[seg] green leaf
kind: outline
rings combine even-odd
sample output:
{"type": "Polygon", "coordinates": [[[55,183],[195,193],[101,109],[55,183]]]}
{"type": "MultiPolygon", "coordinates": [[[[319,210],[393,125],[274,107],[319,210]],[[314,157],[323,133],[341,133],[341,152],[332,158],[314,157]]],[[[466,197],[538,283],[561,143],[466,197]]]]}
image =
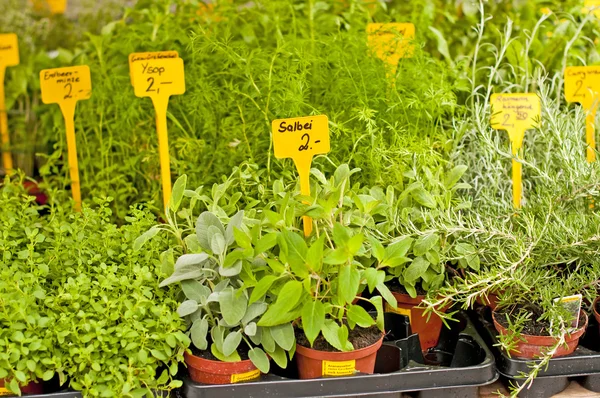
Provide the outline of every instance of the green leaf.
{"type": "Polygon", "coordinates": [[[263,298],[270,288],[273,283],[278,279],[276,276],[270,275],[266,275],[258,281],[257,285],[254,287],[252,292],[250,296],[249,303],[251,304],[263,298]]]}
{"type": "Polygon", "coordinates": [[[359,233],[350,238],[347,243],[347,247],[349,252],[352,256],[356,255],[360,250],[362,246],[362,244],[364,240],[364,235],[361,233],[359,233]]]}
{"type": "Polygon", "coordinates": [[[326,312],[324,304],[319,301],[309,301],[304,304],[301,317],[303,332],[312,346],[314,342],[321,330],[325,321],[326,312]]]}
{"type": "Polygon", "coordinates": [[[369,315],[365,309],[360,306],[356,305],[350,305],[347,311],[347,315],[350,320],[355,323],[359,326],[363,328],[367,328],[375,324],[375,320],[369,315]]]}
{"type": "Polygon", "coordinates": [[[339,270],[338,283],[337,290],[338,288],[338,296],[343,302],[348,303],[352,303],[355,299],[358,293],[360,285],[360,274],[356,268],[354,264],[352,265],[344,265],[340,266],[339,270]]]}
{"type": "Polygon", "coordinates": [[[466,171],[467,171],[468,167],[464,165],[460,165],[455,167],[446,175],[446,180],[445,178],[444,184],[447,189],[450,189],[454,187],[462,177],[466,171]]]}
{"type": "Polygon", "coordinates": [[[241,341],[242,337],[241,331],[239,330],[228,334],[223,343],[223,354],[228,357],[236,351],[241,341]]]}
{"type": "Polygon", "coordinates": [[[397,301],[389,289],[384,283],[381,283],[376,286],[376,288],[389,305],[396,309],[397,306],[397,301]]]}
{"type": "Polygon", "coordinates": [[[308,249],[305,241],[303,237],[296,233],[285,230],[283,234],[288,247],[287,260],[294,274],[302,279],[308,277],[308,269],[306,266],[308,249]]]}
{"type": "Polygon", "coordinates": [[[369,241],[371,245],[371,249],[374,256],[379,262],[382,262],[385,256],[385,250],[383,246],[379,240],[371,236],[370,235],[369,240],[369,241]]]}
{"type": "Polygon", "coordinates": [[[391,263],[395,259],[400,258],[404,258],[408,252],[414,240],[408,236],[404,236],[388,246],[385,250],[385,254],[383,262],[386,264],[391,263]]]}
{"type": "Polygon", "coordinates": [[[255,302],[251,304],[250,304],[244,316],[241,321],[242,324],[246,324],[262,314],[267,310],[268,306],[266,303],[262,302],[255,302]]]}
{"type": "Polygon", "coordinates": [[[170,277],[162,281],[159,286],[162,287],[185,280],[200,278],[203,274],[202,265],[210,257],[205,253],[199,253],[197,254],[185,254],[179,257],[175,265],[175,271],[170,277]]]}
{"type": "Polygon", "coordinates": [[[352,257],[342,248],[338,248],[334,250],[330,250],[326,257],[322,260],[326,264],[335,265],[339,265],[347,263],[352,257]]]}
{"type": "Polygon", "coordinates": [[[182,302],[177,309],[177,312],[180,317],[184,317],[193,313],[198,309],[198,303],[194,300],[187,300],[183,302],[182,302]]]}
{"type": "Polygon", "coordinates": [[[138,237],[136,239],[133,244],[133,250],[137,252],[138,251],[144,246],[146,242],[153,238],[155,236],[160,232],[160,228],[158,226],[154,226],[138,237]]]}
{"type": "Polygon", "coordinates": [[[209,327],[207,319],[201,318],[203,319],[198,319],[194,321],[190,330],[190,333],[193,344],[200,350],[206,350],[208,346],[207,336],[208,332],[208,327],[209,327]]]}
{"type": "Polygon", "coordinates": [[[204,302],[211,292],[209,288],[197,280],[184,280],[180,284],[187,299],[194,300],[198,303],[204,302]]]}
{"type": "Polygon", "coordinates": [[[337,222],[334,225],[333,234],[333,238],[335,243],[338,247],[342,247],[346,246],[347,242],[349,241],[350,237],[349,229],[348,229],[341,224],[337,222]]]}
{"type": "Polygon", "coordinates": [[[237,362],[241,361],[241,358],[237,352],[235,350],[231,355],[227,356],[225,355],[220,351],[218,349],[215,343],[211,344],[211,352],[215,357],[221,361],[226,362],[237,362]]]}
{"type": "Polygon", "coordinates": [[[270,233],[264,236],[259,240],[255,246],[254,251],[255,255],[258,255],[267,251],[271,249],[276,245],[279,233],[270,233]]]}
{"type": "Polygon", "coordinates": [[[275,326],[270,328],[271,335],[277,344],[282,348],[287,351],[291,349],[295,341],[294,329],[291,323],[287,323],[281,325],[275,326]]]}
{"type": "Polygon", "coordinates": [[[222,224],[218,218],[211,212],[205,211],[198,218],[196,224],[196,232],[200,246],[205,250],[211,250],[211,245],[209,232],[209,228],[212,226],[216,227],[220,231],[221,235],[225,236],[225,230],[222,224]]]}
{"type": "Polygon", "coordinates": [[[436,203],[434,197],[428,192],[424,189],[421,183],[415,183],[420,185],[412,190],[411,194],[415,201],[424,206],[430,208],[436,208],[436,203]]]}
{"type": "Polygon", "coordinates": [[[257,324],[254,322],[249,322],[244,328],[244,333],[249,336],[251,337],[256,335],[257,331],[257,324]]]}
{"type": "Polygon", "coordinates": [[[247,307],[247,299],[242,295],[238,296],[232,287],[228,287],[219,294],[219,302],[222,316],[227,324],[233,326],[238,324],[245,315],[247,307]]]}
{"type": "Polygon", "coordinates": [[[442,56],[451,64],[453,64],[453,60],[449,53],[448,44],[443,35],[440,31],[432,26],[428,26],[429,30],[433,33],[436,39],[437,43],[437,49],[442,56]]]}
{"type": "Polygon", "coordinates": [[[280,368],[285,369],[287,366],[287,360],[286,351],[284,351],[281,347],[277,346],[276,346],[274,351],[273,352],[269,352],[269,355],[275,362],[280,368]]]}
{"type": "Polygon", "coordinates": [[[171,211],[176,212],[179,208],[181,204],[186,186],[187,182],[187,175],[184,174],[177,179],[173,187],[169,204],[171,211]]]}
{"type": "Polygon", "coordinates": [[[300,300],[303,292],[302,283],[299,281],[291,280],[286,283],[281,290],[275,303],[270,306],[258,323],[259,326],[275,326],[284,322],[288,314],[297,304],[300,300]]]}
{"type": "Polygon", "coordinates": [[[151,352],[152,356],[159,360],[164,362],[168,361],[169,358],[168,357],[163,351],[156,349],[152,349],[151,352]]]}
{"type": "Polygon", "coordinates": [[[210,240],[210,248],[213,253],[219,255],[223,255],[227,247],[224,235],[219,231],[217,227],[210,226],[208,230],[208,237],[210,240]]]}
{"type": "Polygon", "coordinates": [[[436,234],[427,234],[429,235],[420,236],[415,243],[413,248],[413,252],[415,256],[423,256],[427,252],[433,248],[439,241],[439,236],[436,234]]]}
{"type": "Polygon", "coordinates": [[[386,274],[385,275],[385,271],[378,270],[374,268],[368,268],[362,273],[366,280],[369,290],[369,292],[373,292],[377,285],[384,283],[386,274]]]}
{"type": "MultiPolygon", "coordinates": [[[[377,313],[376,320],[376,324],[379,329],[379,330],[384,331],[385,329],[384,313],[382,301],[382,297],[380,296],[374,296],[369,299],[369,300],[373,305],[375,308],[377,313]]],[[[393,308],[395,308],[398,306],[394,298],[395,303],[393,308]]]]}
{"type": "Polygon", "coordinates": [[[325,236],[323,235],[314,242],[308,250],[307,255],[307,262],[313,272],[320,272],[322,267],[323,257],[324,240],[325,236]]]}
{"type": "Polygon", "coordinates": [[[251,349],[248,353],[248,357],[257,368],[263,373],[268,373],[270,368],[269,360],[265,352],[261,349],[256,347],[251,349]]]}
{"type": "Polygon", "coordinates": [[[243,224],[244,212],[243,210],[240,210],[230,219],[225,232],[226,243],[227,247],[234,243],[235,238],[234,229],[241,229],[243,224]]]}
{"type": "Polygon", "coordinates": [[[426,271],[429,267],[430,263],[426,259],[422,257],[416,257],[412,263],[405,269],[404,274],[404,279],[408,282],[414,282],[421,278],[426,271]]]}
{"type": "Polygon", "coordinates": [[[252,243],[251,239],[246,232],[245,232],[240,229],[234,229],[233,233],[234,235],[235,242],[242,248],[247,249],[252,247],[252,243]]]}
{"type": "Polygon", "coordinates": [[[335,348],[340,351],[344,351],[344,347],[340,340],[339,331],[340,327],[337,323],[330,319],[326,319],[321,330],[326,341],[335,348]]]}

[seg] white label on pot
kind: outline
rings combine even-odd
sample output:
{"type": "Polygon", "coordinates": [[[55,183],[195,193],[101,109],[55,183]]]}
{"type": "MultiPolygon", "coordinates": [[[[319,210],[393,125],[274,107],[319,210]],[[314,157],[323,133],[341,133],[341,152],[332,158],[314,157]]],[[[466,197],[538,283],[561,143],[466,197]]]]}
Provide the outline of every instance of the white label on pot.
{"type": "Polygon", "coordinates": [[[256,369],[245,373],[231,375],[231,383],[237,383],[254,380],[260,377],[260,370],[256,369]]]}
{"type": "Polygon", "coordinates": [[[582,302],[582,297],[581,293],[576,295],[568,296],[566,297],[553,299],[555,303],[560,303],[573,315],[574,319],[572,322],[572,328],[578,328],[580,315],[580,311],[582,302]]]}
{"type": "Polygon", "coordinates": [[[347,361],[322,361],[322,376],[343,376],[352,375],[356,372],[355,365],[355,360],[351,360],[347,361]]]}

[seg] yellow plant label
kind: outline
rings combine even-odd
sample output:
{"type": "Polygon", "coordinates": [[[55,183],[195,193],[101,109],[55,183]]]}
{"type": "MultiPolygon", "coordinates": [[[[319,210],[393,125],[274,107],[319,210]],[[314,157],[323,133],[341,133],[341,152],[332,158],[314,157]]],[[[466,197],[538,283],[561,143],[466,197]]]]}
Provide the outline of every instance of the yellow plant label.
{"type": "Polygon", "coordinates": [[[148,97],[155,98],[160,97],[167,98],[173,95],[180,95],[185,93],[185,87],[184,64],[182,58],[161,58],[131,63],[132,75],[135,94],[138,97],[148,97]]]}
{"type": "Polygon", "coordinates": [[[18,65],[20,61],[19,57],[18,40],[17,35],[13,33],[9,33],[7,34],[0,34],[0,68],[18,65]]]}
{"type": "Polygon", "coordinates": [[[45,104],[75,102],[79,100],[85,100],[90,98],[92,88],[90,70],[86,64],[81,66],[77,66],[53,69],[42,70],[40,73],[40,83],[42,94],[42,100],[45,104]]]}
{"type": "Polygon", "coordinates": [[[261,373],[260,374],[260,370],[256,369],[254,370],[240,374],[235,374],[231,375],[231,383],[237,383],[255,380],[259,378],[261,373]]]}
{"type": "Polygon", "coordinates": [[[8,396],[15,395],[12,393],[8,390],[6,388],[0,387],[0,396],[8,396]]]}
{"type": "Polygon", "coordinates": [[[66,10],[67,6],[67,0],[33,0],[34,10],[38,12],[48,11],[52,14],[64,14],[66,10]]]}
{"type": "Polygon", "coordinates": [[[8,119],[6,110],[4,86],[5,73],[6,67],[15,66],[19,64],[18,36],[12,32],[7,34],[0,34],[0,142],[4,148],[2,151],[2,164],[7,173],[11,173],[13,168],[12,154],[9,149],[10,141],[8,129],[8,119]]]}
{"type": "Polygon", "coordinates": [[[585,0],[584,3],[584,7],[582,11],[585,12],[583,13],[593,12],[595,16],[600,18],[600,0],[585,0]]]}
{"type": "Polygon", "coordinates": [[[513,156],[512,165],[513,199],[513,204],[515,208],[521,208],[522,192],[522,164],[516,159],[523,142],[525,131],[538,126],[541,118],[541,102],[539,98],[536,94],[528,93],[521,93],[517,94],[492,94],[491,99],[492,113],[491,120],[492,128],[500,130],[506,130],[509,136],[513,156]]]}
{"type": "Polygon", "coordinates": [[[64,118],[66,131],[72,195],[75,203],[75,211],[81,211],[81,197],[74,120],[76,104],[80,100],[86,100],[90,98],[92,88],[90,70],[87,65],[77,66],[43,70],[40,73],[40,85],[42,93],[42,101],[46,104],[51,104],[55,103],[59,105],[64,118]]]}
{"type": "Polygon", "coordinates": [[[345,376],[352,375],[356,373],[355,364],[355,360],[343,361],[327,361],[323,360],[322,363],[322,376],[345,376]]]}
{"type": "Polygon", "coordinates": [[[384,308],[385,312],[395,313],[408,317],[410,323],[411,319],[411,310],[409,309],[398,307],[395,308],[390,305],[386,302],[384,308]]]}
{"type": "MultiPolygon", "coordinates": [[[[324,154],[330,152],[330,143],[328,119],[326,115],[314,116],[272,120],[272,129],[275,157],[279,159],[288,158],[293,159],[299,175],[302,195],[310,196],[310,188],[309,177],[312,160],[315,155],[324,154]]],[[[310,217],[304,216],[303,220],[305,236],[309,236],[312,231],[312,221],[310,217]]]]}
{"type": "Polygon", "coordinates": [[[588,146],[586,152],[586,157],[589,163],[596,160],[595,118],[598,106],[600,87],[600,67],[596,66],[578,66],[576,67],[567,67],[565,70],[565,97],[568,102],[575,102],[581,104],[586,113],[586,141],[588,146]]]}
{"type": "Polygon", "coordinates": [[[185,85],[184,64],[182,58],[172,57],[177,52],[164,52],[162,53],[146,53],[145,59],[138,59],[137,55],[130,56],[130,76],[136,97],[150,97],[154,105],[159,146],[159,154],[161,169],[161,177],[163,192],[163,204],[166,212],[171,196],[171,179],[167,121],[167,113],[169,98],[173,95],[180,95],[185,93],[185,85]]]}
{"type": "Polygon", "coordinates": [[[134,84],[133,77],[133,64],[137,62],[142,62],[152,60],[179,58],[178,51],[164,51],[162,52],[151,52],[131,53],[129,56],[130,80],[133,87],[134,84]]]}
{"type": "Polygon", "coordinates": [[[411,23],[371,23],[367,25],[368,44],[375,56],[381,59],[388,66],[388,73],[393,77],[396,73],[397,67],[400,59],[412,56],[414,51],[415,25],[411,23]]]}

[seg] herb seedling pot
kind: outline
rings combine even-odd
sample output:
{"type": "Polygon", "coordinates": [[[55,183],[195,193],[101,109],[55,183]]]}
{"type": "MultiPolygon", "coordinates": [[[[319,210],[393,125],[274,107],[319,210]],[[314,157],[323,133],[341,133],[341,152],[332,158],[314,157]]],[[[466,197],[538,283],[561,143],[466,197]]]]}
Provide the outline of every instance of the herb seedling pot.
{"type": "Polygon", "coordinates": [[[251,360],[244,360],[237,362],[226,362],[211,360],[190,354],[184,353],[185,361],[188,366],[189,373],[192,380],[204,384],[231,384],[248,381],[253,381],[259,379],[261,375],[260,371],[255,367],[251,360]]]}
{"type": "MultiPolygon", "coordinates": [[[[536,336],[521,334],[516,346],[510,353],[513,357],[531,359],[543,356],[545,351],[556,344],[557,339],[550,336],[536,336]]],[[[584,325],[571,334],[566,336],[565,340],[566,344],[559,347],[553,357],[560,357],[573,353],[578,346],[580,337],[584,334],[588,324],[588,319],[587,314],[583,313],[584,319],[584,325]]],[[[508,333],[507,329],[496,321],[496,312],[492,312],[492,316],[495,328],[500,334],[505,335],[508,333]]]]}
{"type": "Polygon", "coordinates": [[[384,336],[382,336],[376,343],[364,348],[348,352],[336,352],[322,351],[309,348],[297,344],[296,349],[296,357],[299,377],[302,379],[308,379],[331,376],[347,376],[359,372],[365,374],[373,374],[376,360],[377,352],[380,348],[382,344],[384,336]]]}
{"type": "Polygon", "coordinates": [[[499,299],[497,294],[493,293],[489,293],[486,297],[477,297],[476,301],[480,304],[488,307],[493,311],[495,311],[498,306],[499,299]]]}
{"type": "Polygon", "coordinates": [[[437,345],[443,324],[442,319],[437,315],[433,313],[424,315],[425,309],[418,307],[425,298],[425,296],[418,296],[413,299],[410,295],[391,291],[397,301],[397,308],[393,308],[387,304],[385,306],[386,312],[391,312],[403,315],[409,318],[412,332],[418,334],[422,350],[425,351],[437,345]]]}

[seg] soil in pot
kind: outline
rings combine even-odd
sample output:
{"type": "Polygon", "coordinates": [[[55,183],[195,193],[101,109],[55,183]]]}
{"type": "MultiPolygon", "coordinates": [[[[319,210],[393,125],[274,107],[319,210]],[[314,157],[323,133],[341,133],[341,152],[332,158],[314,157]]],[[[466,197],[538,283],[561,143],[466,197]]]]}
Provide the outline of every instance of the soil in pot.
{"type": "Polygon", "coordinates": [[[422,351],[426,351],[437,345],[443,324],[442,319],[435,314],[425,314],[425,308],[416,308],[421,304],[427,293],[420,286],[416,286],[417,298],[412,298],[405,289],[397,280],[392,280],[387,285],[398,302],[397,308],[393,308],[389,304],[385,303],[385,311],[396,313],[407,316],[410,322],[412,332],[418,334],[422,351]]]}
{"type": "MultiPolygon", "coordinates": [[[[526,310],[531,311],[532,315],[529,320],[525,323],[518,342],[513,350],[510,351],[510,355],[518,358],[533,359],[545,355],[543,354],[557,342],[556,338],[550,336],[550,323],[545,320],[538,320],[541,313],[540,309],[533,305],[527,306],[526,310]]],[[[580,337],[584,334],[588,323],[588,318],[584,311],[580,311],[579,328],[569,335],[565,336],[566,344],[559,347],[553,357],[558,357],[568,355],[574,352],[578,345],[580,337]]],[[[514,314],[518,307],[512,306],[492,313],[494,324],[496,329],[499,333],[504,335],[508,333],[509,323],[505,314],[514,314]]]]}
{"type": "Polygon", "coordinates": [[[248,354],[249,348],[242,344],[238,349],[238,353],[242,359],[240,362],[223,362],[219,360],[208,350],[201,351],[192,346],[192,354],[185,353],[185,361],[188,366],[189,375],[193,381],[205,384],[232,384],[260,379],[261,373],[248,358],[248,354]]]}
{"type": "Polygon", "coordinates": [[[296,329],[296,359],[299,377],[303,379],[309,379],[323,377],[349,376],[358,372],[366,374],[373,374],[375,365],[376,355],[383,342],[383,333],[375,326],[368,328],[356,327],[349,331],[348,339],[356,349],[349,352],[340,352],[332,346],[321,335],[315,340],[312,349],[302,330],[296,329]]]}

